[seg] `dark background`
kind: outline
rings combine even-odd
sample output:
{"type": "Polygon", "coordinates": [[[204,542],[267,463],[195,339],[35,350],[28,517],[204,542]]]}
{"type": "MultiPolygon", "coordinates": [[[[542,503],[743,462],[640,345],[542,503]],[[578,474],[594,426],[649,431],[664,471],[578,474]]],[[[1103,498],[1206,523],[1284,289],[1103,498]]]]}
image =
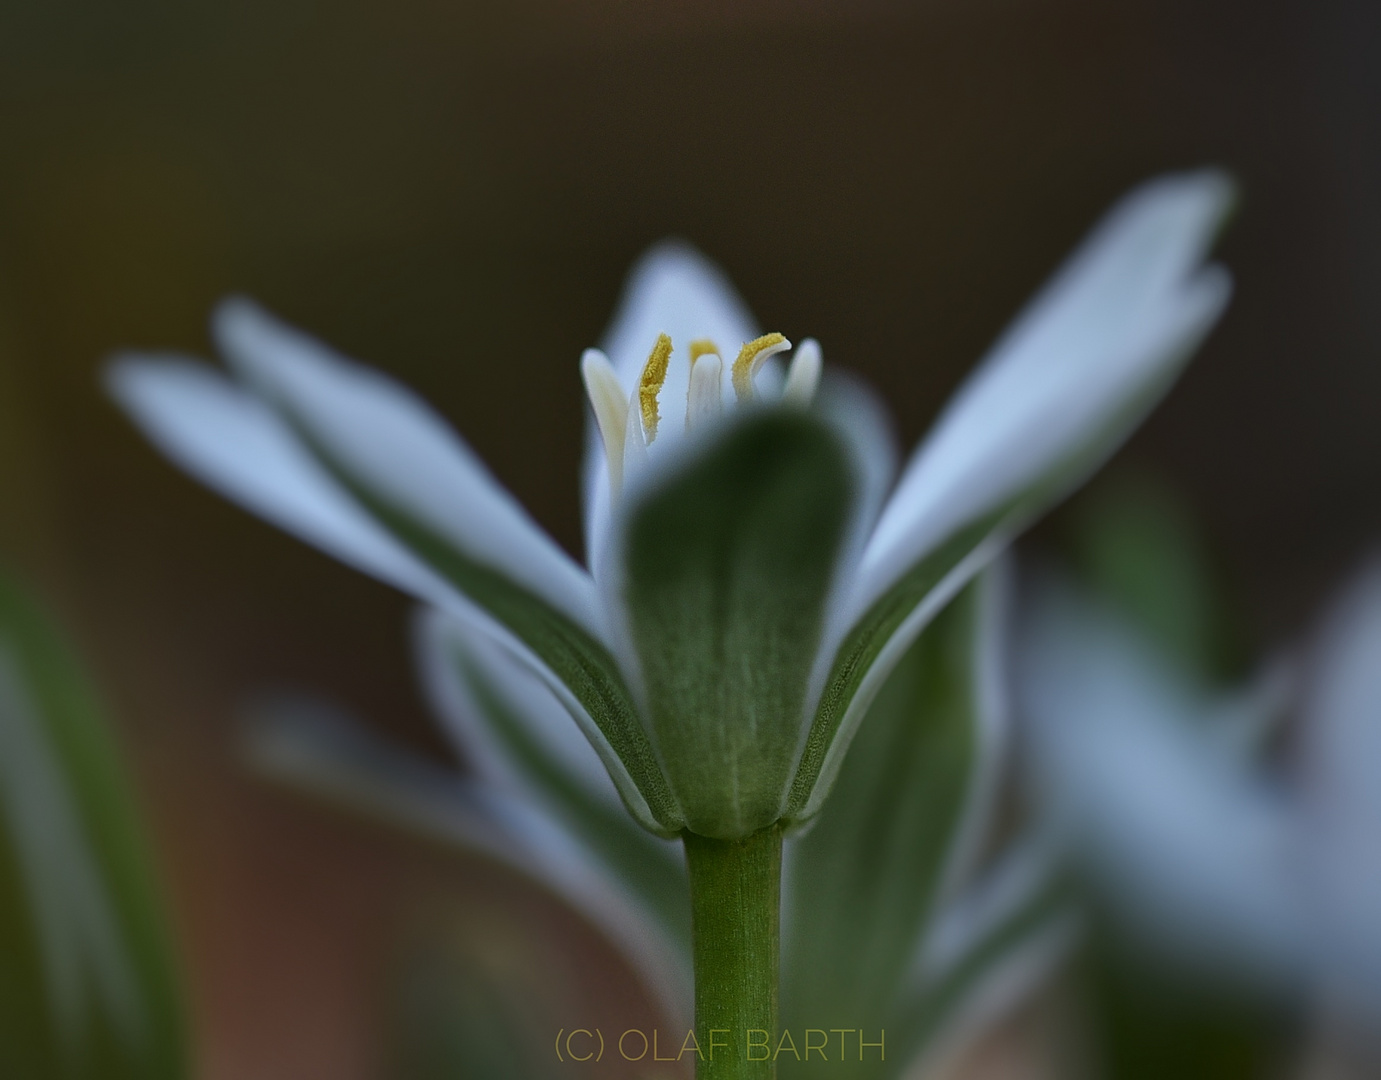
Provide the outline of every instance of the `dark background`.
{"type": "Polygon", "coordinates": [[[100,365],[114,349],[135,346],[207,352],[206,315],[218,296],[241,290],[352,354],[400,375],[434,401],[558,540],[578,553],[577,461],[584,418],[576,360],[601,335],[628,265],[649,242],[680,234],[724,265],[766,327],[820,338],[828,360],[862,373],[885,393],[908,446],[1011,315],[1118,193],[1157,172],[1217,163],[1240,180],[1242,203],[1220,250],[1239,284],[1230,313],[1169,399],[1120,456],[1179,487],[1204,525],[1257,648],[1290,634],[1381,531],[1381,139],[1381,9],[1360,0],[1295,4],[985,0],[763,2],[248,0],[3,2],[0,6],[0,554],[36,582],[73,632],[111,701],[150,815],[191,977],[204,1077],[367,1077],[379,1068],[378,987],[400,931],[427,902],[509,906],[569,942],[600,988],[592,1008],[626,1008],[639,992],[596,939],[511,876],[343,818],[253,780],[236,762],[235,712],[251,691],[279,684],[320,690],[439,759],[448,754],[414,691],[404,633],[407,602],[216,499],[159,459],[101,394],[100,365]]]}

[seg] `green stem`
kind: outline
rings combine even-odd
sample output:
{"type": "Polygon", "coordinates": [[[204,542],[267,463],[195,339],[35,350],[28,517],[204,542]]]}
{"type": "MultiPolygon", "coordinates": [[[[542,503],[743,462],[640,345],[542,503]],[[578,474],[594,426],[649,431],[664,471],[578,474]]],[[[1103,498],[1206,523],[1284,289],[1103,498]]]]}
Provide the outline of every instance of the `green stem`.
{"type": "Polygon", "coordinates": [[[716,840],[690,833],[684,834],[692,903],[696,1038],[701,1052],[697,1059],[696,1080],[772,1080],[777,1074],[771,1057],[777,1035],[780,891],[782,834],[778,824],[738,840],[716,840]]]}

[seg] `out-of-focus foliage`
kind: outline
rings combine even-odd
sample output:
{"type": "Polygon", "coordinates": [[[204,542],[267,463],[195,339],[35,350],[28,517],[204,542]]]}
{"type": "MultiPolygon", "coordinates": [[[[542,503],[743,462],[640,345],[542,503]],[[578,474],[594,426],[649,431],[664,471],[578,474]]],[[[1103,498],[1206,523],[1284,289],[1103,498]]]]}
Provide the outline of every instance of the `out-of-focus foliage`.
{"type": "MultiPolygon", "coordinates": [[[[428,914],[407,935],[387,984],[387,1041],[384,1075],[402,1080],[453,1080],[459,1076],[492,1080],[574,1080],[636,1076],[641,1080],[675,1080],[688,1074],[688,1064],[654,1064],[649,1052],[642,1061],[630,1063],[644,1048],[640,1040],[651,1033],[651,1025],[628,1021],[619,1030],[590,1019],[582,1006],[578,965],[570,954],[552,955],[553,941],[512,914],[491,908],[452,909],[428,914]],[[618,1050],[620,1035],[631,1028],[623,1051],[618,1050]],[[560,1037],[581,1028],[569,1042],[560,1037]]],[[[659,1029],[661,1054],[675,1054],[685,1031],[670,1025],[659,1029]]]]}
{"type": "Polygon", "coordinates": [[[390,1074],[412,1080],[445,1080],[460,1076],[484,1077],[488,1080],[545,1080],[562,1072],[550,1045],[551,1033],[558,1030],[558,1010],[551,1007],[551,987],[542,980],[542,957],[532,955],[532,946],[499,919],[456,919],[410,944],[400,961],[390,1002],[390,1074]]]}
{"type": "MultiPolygon", "coordinates": [[[[1108,1080],[1247,1080],[1270,1075],[1290,1040],[1299,1033],[1291,1018],[1291,1003],[1277,982],[1268,986],[1205,957],[1200,967],[1136,932],[1115,900],[1093,882],[1086,882],[1086,935],[1073,975],[1087,1010],[1098,1074],[1108,1080]]],[[[1065,551],[1082,590],[1115,617],[1168,681],[1155,692],[1189,693],[1195,701],[1231,695],[1223,679],[1237,667],[1240,645],[1222,581],[1193,514],[1177,492],[1149,474],[1115,473],[1070,509],[1065,551]]],[[[1233,706],[1206,710],[1207,722],[1225,729],[1208,735],[1239,743],[1243,732],[1227,732],[1228,725],[1254,726],[1261,735],[1271,719],[1271,694],[1233,706]],[[1259,708],[1263,719],[1249,724],[1246,711],[1259,708]]],[[[1184,874],[1195,873],[1192,857],[1186,854],[1184,874]]],[[[1259,745],[1242,747],[1243,754],[1259,754],[1259,745]]]]}
{"type": "MultiPolygon", "coordinates": [[[[961,594],[913,644],[869,709],[818,824],[788,849],[783,949],[783,1026],[794,1031],[856,1023],[871,1041],[887,1029],[887,1059],[872,1051],[855,1076],[900,1077],[919,1059],[935,1060],[969,1021],[986,1020],[1036,982],[1067,941],[1068,914],[1060,886],[1041,854],[1010,842],[981,874],[975,872],[991,835],[1006,734],[1007,710],[1002,684],[1005,575],[997,573],[961,594]]],[[[783,1076],[809,1075],[815,1070],[786,1056],[778,1061],[783,1076]]]]}
{"type": "Polygon", "coordinates": [[[1082,580],[1102,597],[1120,609],[1155,644],[1197,676],[1221,675],[1234,656],[1233,622],[1224,602],[1222,586],[1193,515],[1175,491],[1150,474],[1121,470],[1097,485],[1073,509],[1068,538],[1071,558],[1082,580]]]}
{"type": "Polygon", "coordinates": [[[0,878],[0,1075],[28,1080],[169,1080],[185,1076],[185,1034],[174,965],[141,831],[112,740],[89,687],[51,623],[11,582],[0,581],[0,878]]]}

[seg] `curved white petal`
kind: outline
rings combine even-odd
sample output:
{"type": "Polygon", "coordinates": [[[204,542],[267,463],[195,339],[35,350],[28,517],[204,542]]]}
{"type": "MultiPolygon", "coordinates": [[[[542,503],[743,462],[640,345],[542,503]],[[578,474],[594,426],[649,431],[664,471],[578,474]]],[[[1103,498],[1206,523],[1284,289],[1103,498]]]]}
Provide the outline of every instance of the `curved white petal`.
{"type": "MultiPolygon", "coordinates": [[[[542,711],[530,718],[532,732],[547,750],[567,755],[562,759],[575,771],[589,770],[588,760],[579,751],[579,743],[598,759],[600,771],[622,797],[624,806],[645,829],[661,834],[663,829],[632,776],[586,708],[541,658],[481,610],[453,606],[445,611],[419,611],[415,637],[421,676],[431,698],[448,720],[473,704],[472,690],[459,681],[450,669],[449,653],[457,648],[464,650],[478,644],[481,656],[496,663],[498,679],[512,675],[514,681],[504,686],[508,704],[526,703],[542,711]],[[564,711],[564,729],[533,682],[544,685],[548,700],[557,702],[564,711]]],[[[598,792],[599,781],[587,771],[582,786],[598,792]]],[[[503,771],[501,763],[492,754],[486,759],[489,766],[503,771]]]]}
{"type": "Polygon", "coordinates": [[[1283,801],[1226,743],[1205,729],[1214,708],[1116,618],[1067,589],[1050,588],[1039,595],[1017,645],[1017,682],[1039,794],[1066,841],[1131,926],[1162,954],[1215,975],[1264,979],[1295,978],[1306,948],[1305,920],[1293,861],[1295,832],[1283,801]]]}
{"type": "Polygon", "coordinates": [[[910,1077],[932,1075],[940,1065],[1046,984],[1075,949],[1082,934],[1082,920],[1074,905],[1059,898],[1060,863],[1057,850],[1046,835],[1036,834],[1015,840],[985,875],[938,913],[913,955],[911,982],[943,1002],[939,1022],[920,1043],[903,1075],[910,1077]]]}
{"type": "Polygon", "coordinates": [[[1374,561],[1347,585],[1327,618],[1314,648],[1309,690],[1303,704],[1299,735],[1303,760],[1301,793],[1308,840],[1304,856],[1314,872],[1317,919],[1330,994],[1345,999],[1347,1007],[1381,1017],[1381,860],[1377,859],[1381,834],[1381,561],[1374,561]]]}
{"type": "Polygon", "coordinates": [[[181,467],[219,493],[352,566],[432,603],[451,603],[451,590],[360,508],[304,448],[284,420],[270,408],[206,365],[173,358],[129,356],[116,359],[106,376],[111,393],[158,448],[181,467]]]}
{"type": "Polygon", "coordinates": [[[553,891],[622,947],[667,1009],[676,1016],[684,1011],[690,982],[677,944],[669,939],[657,921],[572,832],[525,796],[482,781],[468,780],[400,749],[325,703],[314,700],[278,698],[255,708],[245,747],[251,762],[260,772],[276,780],[514,868],[553,891]]]}
{"type": "MultiPolygon", "coordinates": [[[[649,250],[631,270],[622,299],[604,339],[603,348],[615,368],[626,395],[632,392],[658,334],[667,333],[673,341],[673,353],[659,401],[665,422],[680,426],[685,415],[689,382],[688,346],[692,340],[711,339],[721,348],[726,366],[733,361],[740,346],[758,335],[754,319],[722,271],[688,244],[668,241],[649,250]]],[[[609,483],[597,430],[588,432],[584,475],[587,563],[596,568],[607,532],[610,503],[609,483]]],[[[728,378],[722,384],[725,403],[733,400],[728,378]]]]}
{"type": "Polygon", "coordinates": [[[281,323],[246,300],[226,300],[215,313],[214,328],[218,342],[232,365],[309,435],[356,486],[426,526],[470,558],[523,585],[600,640],[604,634],[591,578],[530,519],[453,430],[416,394],[389,377],[338,356],[321,343],[281,323]]]}
{"type": "Polygon", "coordinates": [[[474,663],[523,729],[522,733],[559,771],[564,780],[576,785],[586,797],[623,812],[618,793],[600,756],[544,679],[478,623],[467,623],[433,609],[417,611],[414,628],[417,661],[424,688],[462,754],[488,778],[515,785],[542,802],[550,794],[513,760],[513,755],[480,718],[488,711],[479,697],[479,689],[463,677],[454,660],[461,653],[474,663]]]}
{"type": "Polygon", "coordinates": [[[954,398],[907,467],[867,549],[857,611],[861,614],[892,582],[955,529],[996,508],[1078,455],[1089,444],[1108,438],[1110,451],[1132,418],[1121,415],[1163,387],[1223,310],[1230,287],[1223,271],[1199,265],[1231,198],[1231,185],[1219,174],[1207,172],[1166,178],[1145,185],[1120,203],[1009,329],[954,398]]]}

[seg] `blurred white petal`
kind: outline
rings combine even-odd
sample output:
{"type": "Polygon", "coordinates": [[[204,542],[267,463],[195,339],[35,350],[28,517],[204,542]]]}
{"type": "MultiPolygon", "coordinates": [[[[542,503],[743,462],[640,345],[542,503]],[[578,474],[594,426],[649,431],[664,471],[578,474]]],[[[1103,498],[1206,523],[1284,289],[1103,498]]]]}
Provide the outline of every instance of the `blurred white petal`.
{"type": "Polygon", "coordinates": [[[565,706],[533,669],[480,625],[462,622],[440,611],[418,610],[413,632],[420,675],[433,707],[464,756],[489,778],[522,790],[541,803],[550,795],[528,772],[514,765],[511,754],[480,719],[486,711],[476,687],[466,680],[455,662],[459,655],[477,666],[514,718],[523,725],[523,733],[560,772],[564,780],[576,785],[589,797],[622,811],[622,804],[606,767],[565,706]]]}
{"type": "MultiPolygon", "coordinates": [[[[647,829],[660,833],[660,826],[625,765],[591,715],[560,678],[530,650],[479,611],[419,611],[415,637],[420,675],[431,699],[452,726],[452,734],[466,739],[466,729],[453,726],[457,717],[474,703],[470,690],[453,672],[451,650],[478,647],[481,660],[496,664],[496,684],[504,679],[503,690],[512,703],[534,708],[538,711],[524,718],[547,751],[562,754],[561,762],[572,770],[572,777],[580,777],[589,757],[579,751],[579,743],[603,766],[606,780],[622,794],[624,807],[647,829]],[[557,735],[556,716],[549,711],[548,701],[558,703],[564,713],[566,730],[557,735]]],[[[491,747],[477,744],[483,762],[501,773],[505,769],[491,747]]],[[[582,778],[581,786],[598,799],[602,786],[592,778],[582,778]]],[[[473,742],[479,735],[472,729],[467,735],[473,742]]]]}
{"type": "Polygon", "coordinates": [[[110,390],[160,451],[215,491],[352,566],[416,596],[438,603],[450,603],[451,590],[362,510],[306,450],[280,415],[218,372],[202,364],[169,358],[131,356],[118,359],[107,372],[110,390]]]}
{"type": "Polygon", "coordinates": [[[1286,805],[1242,757],[1203,729],[1213,703],[1189,686],[1118,618],[1067,588],[1052,585],[1039,592],[1019,639],[1016,675],[1039,793],[1074,853],[1139,935],[1176,961],[1209,974],[1274,981],[1297,976],[1304,959],[1307,923],[1294,864],[1296,833],[1286,805]]]}
{"type": "Polygon", "coordinates": [[[460,776],[397,747],[320,700],[281,697],[261,703],[252,713],[246,747],[251,763],[263,774],[285,784],[513,868],[550,889],[621,947],[671,1016],[685,1013],[689,979],[677,947],[581,842],[560,823],[519,792],[460,776]]]}
{"type": "Polygon", "coordinates": [[[1200,263],[1232,195],[1229,183],[1214,172],[1169,177],[1147,184],[1122,201],[1015,322],[955,396],[906,469],[865,554],[863,582],[857,602],[860,615],[902,573],[956,529],[993,510],[1116,429],[1127,428],[1156,397],[1221,313],[1230,289],[1225,273],[1200,263]]]}
{"type": "Polygon", "coordinates": [[[1310,871],[1329,993],[1375,1017],[1381,1017],[1381,562],[1373,561],[1344,588],[1328,615],[1313,649],[1308,692],[1302,707],[1300,731],[1302,812],[1309,839],[1301,855],[1310,871]]]}
{"type": "MultiPolygon", "coordinates": [[[[605,335],[603,346],[627,394],[633,390],[653,343],[662,332],[672,337],[673,354],[659,399],[662,415],[678,426],[685,414],[690,374],[688,348],[693,340],[710,339],[718,345],[727,365],[743,344],[759,336],[755,321],[723,271],[687,244],[668,241],[649,250],[632,270],[618,308],[605,335]]],[[[587,436],[584,478],[587,561],[594,570],[605,542],[611,508],[609,483],[597,432],[592,428],[587,436]]],[[[720,388],[726,402],[733,399],[727,378],[720,388]]]]}
{"type": "Polygon", "coordinates": [[[475,561],[523,585],[599,640],[603,634],[592,581],[532,520],[511,495],[499,485],[460,437],[414,392],[384,375],[338,356],[321,343],[281,323],[248,301],[236,299],[222,303],[213,322],[217,339],[231,364],[272,403],[282,408],[342,471],[374,498],[420,522],[475,561]]]}

